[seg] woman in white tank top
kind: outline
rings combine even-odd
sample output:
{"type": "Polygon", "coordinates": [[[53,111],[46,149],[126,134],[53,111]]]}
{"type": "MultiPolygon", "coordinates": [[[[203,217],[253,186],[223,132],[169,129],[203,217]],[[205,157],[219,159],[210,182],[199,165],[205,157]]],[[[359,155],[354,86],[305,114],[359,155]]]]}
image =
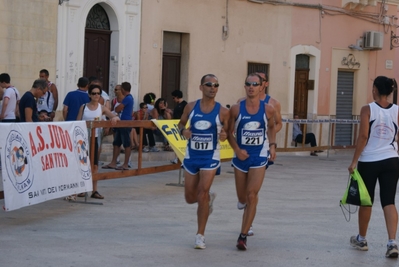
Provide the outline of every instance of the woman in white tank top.
{"type": "MultiPolygon", "coordinates": [[[[373,83],[372,94],[374,101],[367,105],[363,106],[360,112],[360,128],[355,151],[350,166],[348,167],[349,173],[353,173],[354,169],[357,168],[365,184],[373,204],[374,202],[375,188],[378,180],[380,201],[384,214],[388,236],[387,249],[385,256],[391,258],[397,258],[399,254],[398,245],[396,241],[396,235],[398,223],[398,215],[395,204],[395,199],[399,173],[399,162],[396,141],[398,137],[399,115],[399,110],[397,105],[390,103],[390,96],[394,90],[397,90],[397,83],[394,79],[383,76],[378,76],[373,83]]],[[[372,206],[359,206],[358,222],[359,232],[350,238],[350,245],[362,251],[367,251],[368,247],[366,236],[372,211],[372,206]]]]}
{"type": "MultiPolygon", "coordinates": [[[[101,120],[103,114],[110,118],[112,125],[116,125],[116,122],[120,120],[119,117],[114,114],[106,107],[100,104],[99,101],[101,94],[102,89],[99,85],[93,84],[89,87],[88,93],[91,100],[88,103],[81,106],[78,115],[77,120],[81,120],[92,121],[101,120]]],[[[98,147],[97,136],[98,138],[100,128],[98,128],[95,135],[96,139],[95,144],[96,145],[94,155],[90,157],[94,162],[94,169],[91,171],[96,174],[98,170],[98,157],[99,159],[98,151],[98,147]]],[[[93,192],[91,196],[92,198],[103,199],[104,197],[98,193],[97,188],[97,181],[93,181],[93,192]]],[[[77,195],[80,196],[84,196],[84,193],[77,195]]]]}

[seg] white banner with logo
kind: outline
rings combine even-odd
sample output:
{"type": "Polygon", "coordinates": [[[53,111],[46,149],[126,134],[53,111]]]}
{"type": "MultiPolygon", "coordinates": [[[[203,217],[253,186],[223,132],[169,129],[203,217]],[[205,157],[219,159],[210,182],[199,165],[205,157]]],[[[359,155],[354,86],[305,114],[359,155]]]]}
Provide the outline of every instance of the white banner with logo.
{"type": "Polygon", "coordinates": [[[74,122],[34,123],[0,123],[0,137],[2,176],[5,205],[5,210],[8,211],[54,199],[92,190],[92,177],[89,156],[89,143],[86,121],[76,121],[74,122]]]}

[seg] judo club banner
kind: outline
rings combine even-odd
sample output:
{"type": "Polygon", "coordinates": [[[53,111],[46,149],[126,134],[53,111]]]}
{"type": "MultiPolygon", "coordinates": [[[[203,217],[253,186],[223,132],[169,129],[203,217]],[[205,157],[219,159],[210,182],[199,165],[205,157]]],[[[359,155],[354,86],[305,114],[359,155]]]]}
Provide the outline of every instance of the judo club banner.
{"type": "MultiPolygon", "coordinates": [[[[153,119],[152,121],[162,133],[165,137],[181,162],[183,162],[186,150],[187,144],[187,140],[182,136],[180,134],[178,127],[179,120],[157,120],[153,119]]],[[[234,157],[234,152],[227,140],[223,141],[225,142],[220,142],[220,155],[221,159],[230,159],[234,157]]]]}
{"type": "Polygon", "coordinates": [[[0,123],[0,137],[2,176],[5,205],[5,210],[8,211],[54,199],[92,190],[92,177],[89,157],[88,134],[85,120],[74,122],[38,123],[0,123]]]}

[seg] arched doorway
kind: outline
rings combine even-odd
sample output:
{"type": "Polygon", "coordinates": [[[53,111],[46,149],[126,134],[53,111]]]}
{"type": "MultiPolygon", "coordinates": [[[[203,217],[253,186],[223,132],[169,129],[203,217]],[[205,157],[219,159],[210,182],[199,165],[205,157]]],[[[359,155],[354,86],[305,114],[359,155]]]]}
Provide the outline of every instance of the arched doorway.
{"type": "Polygon", "coordinates": [[[111,37],[110,22],[106,12],[102,6],[96,3],[92,8],[88,14],[86,21],[84,53],[84,57],[83,76],[88,77],[94,76],[98,79],[102,81],[104,90],[108,93],[109,75],[110,53],[110,41],[111,37]]]}

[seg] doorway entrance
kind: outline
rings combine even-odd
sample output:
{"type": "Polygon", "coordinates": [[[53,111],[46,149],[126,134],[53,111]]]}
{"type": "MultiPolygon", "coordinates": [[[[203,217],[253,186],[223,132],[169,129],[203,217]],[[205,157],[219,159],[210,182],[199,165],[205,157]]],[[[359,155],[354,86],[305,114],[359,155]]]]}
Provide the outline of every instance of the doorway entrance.
{"type": "Polygon", "coordinates": [[[100,5],[96,3],[90,11],[87,18],[86,23],[85,37],[84,58],[83,75],[86,77],[94,76],[103,83],[103,90],[108,93],[109,89],[109,75],[110,53],[110,41],[111,37],[110,24],[108,17],[104,8],[100,5]]]}
{"type": "Polygon", "coordinates": [[[163,57],[162,70],[162,88],[161,97],[165,99],[168,104],[170,108],[175,106],[171,93],[175,90],[180,90],[180,70],[181,56],[178,54],[170,54],[164,53],[163,57]]]}
{"type": "Polygon", "coordinates": [[[170,108],[176,107],[171,94],[174,90],[180,90],[181,70],[181,54],[182,34],[175,32],[164,32],[163,41],[163,49],[162,68],[162,72],[161,97],[165,99],[168,104],[170,108]]]}
{"type": "Polygon", "coordinates": [[[296,56],[296,69],[295,74],[294,97],[294,109],[293,111],[294,115],[298,115],[299,119],[306,119],[308,110],[308,92],[309,70],[309,56],[307,55],[301,54],[296,56]]]}

